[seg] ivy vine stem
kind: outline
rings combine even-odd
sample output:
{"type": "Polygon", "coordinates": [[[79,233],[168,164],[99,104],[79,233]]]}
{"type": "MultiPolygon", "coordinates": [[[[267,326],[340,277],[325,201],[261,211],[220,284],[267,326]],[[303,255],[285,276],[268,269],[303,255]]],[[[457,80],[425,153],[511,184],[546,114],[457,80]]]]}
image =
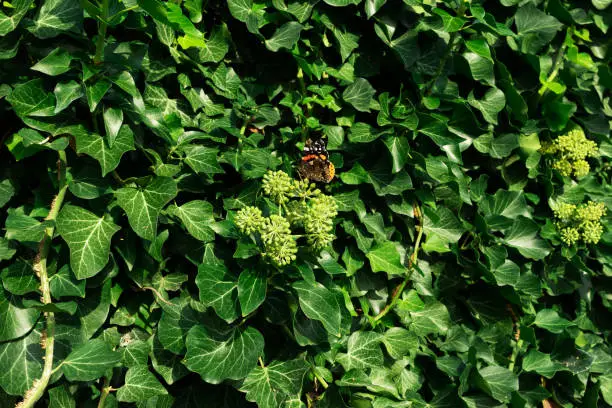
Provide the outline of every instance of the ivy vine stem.
{"type": "MultiPolygon", "coordinates": [[[[51,225],[46,228],[42,239],[39,245],[38,253],[33,267],[40,279],[40,289],[42,293],[42,300],[44,304],[52,304],[50,289],[49,277],[47,271],[47,258],[55,230],[55,222],[63,203],[68,186],[66,180],[66,152],[62,150],[58,152],[58,175],[59,189],[58,193],[52,202],[50,210],[46,219],[51,225]]],[[[43,370],[40,378],[34,381],[32,388],[26,393],[23,401],[17,405],[20,408],[32,408],[42,396],[46,389],[53,371],[54,344],[55,324],[55,317],[53,312],[45,312],[46,323],[46,327],[42,345],[45,351],[43,370]]]]}
{"type": "Polygon", "coordinates": [[[418,254],[420,247],[424,229],[423,230],[422,213],[420,208],[416,202],[413,206],[413,212],[417,223],[416,227],[417,235],[413,252],[409,260],[408,270],[404,279],[392,292],[391,301],[372,319],[372,323],[376,324],[380,320],[394,308],[411,277],[414,266],[418,260],[418,254]]]}
{"type": "Polygon", "coordinates": [[[555,58],[553,65],[552,70],[545,83],[539,88],[538,94],[540,98],[549,90],[548,84],[554,80],[557,76],[561,67],[561,63],[563,60],[568,44],[571,39],[571,28],[568,28],[563,42],[555,58]]]}
{"type": "Polygon", "coordinates": [[[105,404],[106,399],[109,394],[111,390],[110,383],[108,377],[105,376],[103,381],[103,385],[100,394],[100,396],[97,407],[99,408],[103,408],[105,404]]]}
{"type": "MultiPolygon", "coordinates": [[[[298,69],[297,77],[300,87],[300,89],[303,95],[303,98],[305,98],[307,94],[307,90],[304,79],[304,74],[302,68],[298,69]]],[[[306,108],[306,116],[310,115],[312,108],[311,104],[308,102],[305,104],[306,108]]]]}
{"type": "Polygon", "coordinates": [[[522,347],[523,343],[523,339],[517,339],[519,340],[515,342],[513,349],[512,354],[510,358],[510,362],[508,368],[511,371],[513,371],[515,366],[516,361],[519,352],[522,347]]]}
{"type": "MultiPolygon", "coordinates": [[[[431,79],[426,83],[423,95],[430,96],[433,90],[433,86],[435,86],[435,83],[442,73],[447,61],[451,54],[459,31],[455,31],[450,34],[448,45],[444,54],[440,61],[438,68],[432,79],[431,79]]],[[[457,16],[462,19],[465,14],[466,7],[463,3],[457,8],[457,16]]]]}
{"type": "Polygon", "coordinates": [[[94,58],[94,64],[99,65],[104,61],[104,56],[105,42],[108,24],[107,23],[108,14],[109,10],[109,0],[102,0],[101,7],[101,15],[99,19],[99,23],[98,36],[96,44],[96,52],[94,58]]]}

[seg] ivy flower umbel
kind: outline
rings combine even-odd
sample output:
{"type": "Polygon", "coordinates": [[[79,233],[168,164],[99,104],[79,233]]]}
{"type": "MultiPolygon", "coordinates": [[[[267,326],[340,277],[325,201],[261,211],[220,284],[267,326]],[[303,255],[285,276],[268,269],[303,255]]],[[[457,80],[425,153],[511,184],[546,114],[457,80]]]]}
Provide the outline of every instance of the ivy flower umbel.
{"type": "Polygon", "coordinates": [[[573,245],[577,243],[581,237],[580,233],[579,233],[578,229],[577,229],[573,227],[565,227],[567,228],[562,228],[560,231],[561,240],[569,246],[573,245]]]}
{"type": "Polygon", "coordinates": [[[244,233],[248,235],[260,231],[264,224],[264,218],[260,209],[252,206],[248,206],[238,211],[235,217],[234,221],[239,230],[244,233]]]}
{"type": "Polygon", "coordinates": [[[337,214],[337,205],[333,197],[323,194],[314,184],[304,180],[294,180],[282,171],[269,172],[264,176],[263,185],[264,193],[279,205],[270,210],[278,213],[265,217],[260,209],[254,206],[246,207],[238,211],[234,219],[237,228],[244,234],[251,235],[253,240],[260,247],[262,256],[271,263],[280,266],[287,265],[296,259],[299,245],[305,240],[307,250],[318,251],[330,245],[335,238],[333,233],[334,223],[334,218],[337,214]]]}
{"type": "Polygon", "coordinates": [[[309,182],[306,178],[302,180],[293,180],[292,196],[296,198],[303,199],[311,198],[318,196],[321,192],[314,183],[309,182]]]}
{"type": "Polygon", "coordinates": [[[553,164],[553,168],[557,170],[564,176],[573,176],[577,178],[581,178],[587,175],[590,170],[590,166],[586,159],[589,157],[595,157],[599,155],[597,144],[593,141],[586,138],[584,131],[580,127],[576,127],[555,139],[552,144],[542,150],[544,153],[554,155],[556,159],[553,164]]]}
{"type": "Polygon", "coordinates": [[[588,243],[594,244],[598,243],[603,233],[603,227],[600,222],[588,221],[583,224],[582,236],[581,236],[585,243],[590,244],[588,243]]]}
{"type": "Polygon", "coordinates": [[[263,255],[279,266],[283,266],[289,264],[296,259],[297,247],[296,239],[292,236],[288,236],[288,238],[281,242],[275,242],[271,244],[267,244],[265,247],[265,251],[263,255]]]}
{"type": "Polygon", "coordinates": [[[562,241],[569,246],[576,244],[581,240],[588,244],[597,244],[603,233],[603,226],[600,220],[606,213],[606,208],[604,203],[590,201],[584,204],[577,205],[566,203],[561,203],[553,210],[556,220],[555,224],[562,241]]]}
{"type": "Polygon", "coordinates": [[[303,225],[303,220],[308,207],[306,201],[302,200],[295,201],[291,201],[284,207],[285,211],[285,216],[292,226],[298,227],[303,225]]]}
{"type": "Polygon", "coordinates": [[[589,202],[578,207],[575,212],[575,217],[582,221],[586,222],[589,221],[594,222],[598,222],[606,213],[606,208],[604,202],[597,202],[589,201],[589,202]]]}
{"type": "Polygon", "coordinates": [[[297,245],[295,240],[291,233],[290,224],[285,218],[279,215],[272,215],[266,219],[261,230],[261,235],[265,248],[263,255],[267,257],[280,266],[285,265],[296,259],[297,245]]]}
{"type": "Polygon", "coordinates": [[[265,244],[271,244],[284,241],[291,235],[290,224],[285,218],[280,215],[275,214],[265,219],[261,232],[262,239],[265,244]]]}
{"type": "Polygon", "coordinates": [[[279,205],[287,202],[294,187],[293,180],[283,171],[269,171],[264,175],[263,182],[263,187],[265,194],[271,197],[279,205]]]}
{"type": "Polygon", "coordinates": [[[570,220],[574,214],[574,213],[576,209],[576,205],[567,203],[560,203],[557,208],[553,211],[556,217],[564,221],[570,220]]]}
{"type": "Polygon", "coordinates": [[[311,199],[303,219],[303,223],[308,244],[315,250],[320,250],[326,247],[333,241],[335,237],[333,233],[333,222],[334,218],[337,214],[337,204],[333,197],[324,195],[320,195],[311,199]]]}

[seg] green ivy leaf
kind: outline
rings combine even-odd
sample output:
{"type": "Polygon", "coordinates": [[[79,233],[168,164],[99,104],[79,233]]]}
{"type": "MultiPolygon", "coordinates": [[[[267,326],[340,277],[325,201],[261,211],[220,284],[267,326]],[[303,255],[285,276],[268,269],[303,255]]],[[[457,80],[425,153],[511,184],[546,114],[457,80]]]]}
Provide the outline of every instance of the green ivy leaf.
{"type": "Polygon", "coordinates": [[[76,280],[68,265],[64,265],[61,269],[49,277],[49,283],[52,296],[55,298],[66,296],[77,296],[83,298],[85,297],[85,280],[76,280]]]}
{"type": "MultiPolygon", "coordinates": [[[[487,196],[479,203],[479,207],[487,219],[490,225],[493,224],[499,223],[499,217],[505,217],[511,224],[516,217],[520,216],[528,218],[531,218],[528,207],[523,193],[514,191],[499,190],[492,196],[487,196]]],[[[503,220],[501,224],[505,224],[503,220]]]]}
{"type": "Polygon", "coordinates": [[[12,248],[10,244],[9,240],[1,238],[0,239],[0,261],[5,260],[10,260],[14,255],[16,253],[16,249],[12,248]]]}
{"type": "Polygon", "coordinates": [[[104,79],[96,81],[93,85],[85,86],[85,92],[90,111],[90,112],[94,112],[96,108],[102,99],[110,89],[112,85],[110,81],[104,79]]]}
{"type": "Polygon", "coordinates": [[[520,269],[518,265],[510,260],[506,259],[503,264],[494,270],[493,272],[498,285],[507,285],[514,286],[518,283],[520,276],[520,269]]]}
{"type": "Polygon", "coordinates": [[[227,53],[229,49],[230,36],[226,25],[224,24],[214,29],[210,37],[206,40],[204,44],[199,50],[199,59],[202,63],[213,62],[220,62],[227,53]]]}
{"type": "Polygon", "coordinates": [[[276,52],[283,48],[290,50],[298,40],[300,36],[300,33],[304,27],[300,24],[292,21],[284,24],[284,25],[277,29],[273,36],[269,39],[265,41],[266,47],[270,50],[276,52]]]}
{"type": "Polygon", "coordinates": [[[375,140],[381,136],[381,133],[375,131],[374,128],[365,123],[359,122],[353,125],[350,130],[348,138],[353,143],[369,143],[375,140]]]}
{"type": "Polygon", "coordinates": [[[425,206],[424,211],[424,221],[423,228],[427,238],[424,247],[440,252],[444,252],[444,249],[448,243],[456,243],[463,233],[463,227],[459,221],[449,209],[444,207],[439,208],[435,211],[425,206]]]}
{"type": "Polygon", "coordinates": [[[120,228],[105,216],[99,217],[87,210],[73,205],[65,205],[57,217],[57,226],[58,232],[67,243],[70,249],[70,257],[71,267],[78,279],[83,279],[97,275],[108,262],[111,238],[120,228]]]}
{"type": "Polygon", "coordinates": [[[21,20],[29,10],[33,0],[16,0],[11,3],[12,12],[10,16],[6,14],[2,11],[0,11],[0,36],[4,36],[11,32],[15,30],[19,24],[21,20]]]}
{"type": "Polygon", "coordinates": [[[112,351],[108,344],[100,339],[94,339],[74,349],[61,363],[62,371],[68,380],[73,381],[91,381],[101,377],[110,368],[117,364],[121,359],[120,354],[112,351]]]}
{"type": "Polygon", "coordinates": [[[147,366],[135,366],[128,369],[125,379],[125,384],[117,390],[117,400],[121,402],[136,402],[143,401],[158,395],[167,395],[168,393],[164,387],[149,370],[147,366]]]}
{"type": "Polygon", "coordinates": [[[176,183],[173,179],[165,177],[157,177],[143,188],[139,187],[125,187],[120,189],[115,192],[118,204],[127,214],[129,223],[136,234],[148,240],[153,240],[157,235],[157,225],[158,217],[163,207],[177,195],[177,187],[176,183]]]}
{"type": "MultiPolygon", "coordinates": [[[[3,337],[7,329],[3,320],[6,311],[3,307],[3,296],[1,288],[0,291],[0,387],[10,395],[23,395],[32,385],[35,380],[40,378],[43,368],[43,359],[44,351],[40,348],[42,323],[34,329],[34,324],[37,319],[36,315],[27,331],[21,334],[18,339],[13,341],[3,342],[7,338],[3,337]]],[[[18,316],[25,319],[22,324],[26,322],[26,316],[18,316]]]]}
{"type": "Polygon", "coordinates": [[[498,113],[502,111],[506,103],[506,99],[504,94],[499,88],[490,88],[484,95],[483,99],[476,99],[472,91],[468,96],[468,100],[469,104],[478,109],[482,114],[486,121],[493,124],[498,124],[497,119],[498,113]]]}
{"type": "Polygon", "coordinates": [[[372,248],[366,255],[369,260],[373,272],[385,272],[391,275],[403,275],[407,272],[407,268],[401,263],[400,255],[397,250],[396,246],[393,242],[387,241],[372,248]]]}
{"type": "Polygon", "coordinates": [[[185,162],[197,173],[213,174],[222,173],[224,172],[218,163],[217,155],[218,151],[217,149],[200,146],[191,146],[187,151],[185,162]]]}
{"type": "Polygon", "coordinates": [[[363,369],[382,366],[384,358],[380,345],[382,337],[380,334],[373,332],[355,332],[349,337],[346,354],[342,353],[338,354],[337,360],[347,371],[353,369],[363,369]]]}
{"type": "Polygon", "coordinates": [[[556,372],[564,368],[561,364],[552,361],[550,355],[531,349],[528,354],[524,356],[522,363],[523,370],[536,372],[541,375],[549,379],[553,377],[556,372]]]}
{"type": "Polygon", "coordinates": [[[75,29],[81,25],[83,18],[83,10],[79,2],[75,2],[60,0],[45,0],[38,12],[32,26],[28,27],[29,31],[39,38],[44,39],[55,37],[63,32],[75,29]]]}
{"type": "Polygon", "coordinates": [[[510,229],[507,233],[504,240],[507,245],[517,249],[524,257],[535,259],[543,259],[552,251],[546,242],[537,236],[539,229],[538,225],[533,221],[527,218],[520,216],[518,216],[510,229]]]}
{"type": "Polygon", "coordinates": [[[118,166],[122,156],[128,151],[134,150],[134,138],[133,133],[127,125],[122,125],[111,148],[104,139],[98,135],[90,133],[81,128],[74,129],[74,135],[76,143],[77,152],[86,154],[97,160],[100,164],[102,171],[102,175],[104,176],[112,171],[118,166]]]}
{"type": "Polygon", "coordinates": [[[82,85],[73,80],[68,82],[61,82],[56,84],[54,91],[55,98],[56,102],[54,112],[56,114],[62,111],[68,107],[71,103],[80,98],[84,95],[83,89],[82,85]]]}
{"type": "Polygon", "coordinates": [[[572,325],[572,323],[565,319],[559,316],[557,312],[551,309],[544,309],[539,311],[536,315],[534,323],[537,326],[547,330],[553,333],[558,334],[562,333],[566,328],[572,325]]]}
{"type": "Polygon", "coordinates": [[[76,408],[76,404],[74,399],[68,390],[66,386],[58,386],[48,390],[49,398],[49,408],[76,408]]]}
{"type": "Polygon", "coordinates": [[[5,237],[8,239],[15,240],[22,242],[40,242],[44,234],[45,228],[47,227],[47,223],[39,221],[32,217],[23,214],[22,209],[8,209],[8,216],[5,223],[6,231],[5,237]]]}
{"type": "Polygon", "coordinates": [[[519,389],[519,385],[517,376],[509,370],[503,367],[497,366],[488,366],[478,370],[478,373],[481,380],[480,384],[484,391],[486,392],[494,398],[502,402],[510,402],[511,393],[516,391],[519,389]]]}
{"type": "Polygon", "coordinates": [[[108,108],[104,111],[103,116],[107,140],[109,148],[112,148],[117,138],[123,123],[123,111],[119,109],[115,108],[108,108]]]}
{"type": "Polygon", "coordinates": [[[217,384],[226,379],[239,380],[245,378],[255,366],[259,357],[263,354],[264,338],[254,327],[240,328],[234,328],[224,333],[207,329],[203,326],[197,324],[189,332],[186,340],[187,352],[185,356],[185,364],[190,370],[200,374],[203,380],[212,384],[217,384]]]}
{"type": "Polygon", "coordinates": [[[5,206],[10,200],[13,196],[15,192],[14,188],[10,180],[6,179],[5,179],[0,182],[0,208],[5,206]]]}
{"type": "Polygon", "coordinates": [[[71,169],[71,179],[68,184],[70,192],[79,198],[90,200],[112,193],[113,191],[108,181],[100,177],[100,170],[93,166],[86,166],[79,168],[71,169]]]}
{"type": "Polygon", "coordinates": [[[247,17],[251,14],[252,10],[253,4],[252,0],[228,0],[228,4],[229,10],[233,17],[242,22],[247,22],[247,17]]]}
{"type": "Polygon", "coordinates": [[[19,300],[2,288],[0,288],[0,342],[16,339],[28,333],[34,326],[40,314],[37,310],[29,308],[24,308],[19,300]]]}
{"type": "Polygon", "coordinates": [[[240,304],[242,316],[245,317],[257,309],[264,301],[266,297],[266,292],[267,282],[265,276],[261,273],[252,269],[246,269],[241,272],[238,281],[238,297],[240,304]]]}
{"type": "Polygon", "coordinates": [[[232,276],[230,276],[226,267],[222,264],[218,263],[204,262],[198,268],[198,273],[196,277],[196,283],[200,292],[200,300],[204,305],[212,307],[220,317],[228,322],[231,322],[238,318],[239,314],[238,307],[238,302],[237,283],[232,276]]]}
{"type": "Polygon", "coordinates": [[[0,272],[0,279],[5,290],[15,295],[23,295],[32,292],[37,292],[40,285],[40,283],[32,267],[32,265],[22,260],[19,260],[9,265],[0,272]]]}
{"type": "Polygon", "coordinates": [[[50,76],[56,76],[64,73],[70,70],[70,63],[73,58],[67,51],[61,48],[56,48],[31,68],[33,70],[41,72],[50,76]]]}
{"type": "Polygon", "coordinates": [[[434,301],[428,301],[421,310],[409,313],[412,319],[412,323],[410,325],[410,329],[420,336],[425,336],[432,333],[441,334],[445,334],[448,330],[451,324],[450,316],[448,310],[444,304],[434,301]]]}
{"type": "Polygon", "coordinates": [[[331,291],[320,284],[313,284],[306,281],[298,281],[292,285],[298,294],[300,307],[304,313],[308,318],[320,321],[328,332],[333,335],[337,336],[341,336],[341,328],[342,316],[340,303],[336,294],[331,291]]]}
{"type": "Polygon", "coordinates": [[[408,139],[405,137],[390,136],[383,139],[383,141],[388,149],[392,159],[392,172],[396,173],[403,169],[407,162],[408,162],[410,149],[408,139]]]}
{"type": "Polygon", "coordinates": [[[519,8],[516,13],[514,18],[521,44],[521,51],[525,53],[535,54],[544,46],[551,41],[562,27],[562,25],[556,18],[541,11],[532,4],[528,4],[519,8]]]}
{"type": "Polygon", "coordinates": [[[287,361],[273,361],[267,366],[257,366],[249,373],[240,389],[242,392],[246,392],[246,399],[255,403],[262,408],[275,408],[287,405],[292,398],[298,398],[301,393],[304,377],[310,366],[302,359],[295,359],[287,361]]]}
{"type": "Polygon", "coordinates": [[[191,235],[197,239],[204,242],[211,242],[214,238],[214,231],[210,228],[215,221],[213,215],[213,206],[208,202],[201,200],[194,200],[180,206],[174,206],[168,211],[173,215],[178,217],[191,235]]]}
{"type": "Polygon", "coordinates": [[[400,359],[409,353],[418,349],[419,342],[417,335],[401,327],[393,327],[385,332],[381,340],[390,356],[396,359],[400,359]]]}
{"type": "Polygon", "coordinates": [[[488,59],[476,53],[473,52],[463,53],[463,57],[467,62],[470,68],[471,73],[473,79],[477,81],[481,81],[492,86],[495,86],[494,65],[490,58],[488,59]]]}
{"type": "Polygon", "coordinates": [[[16,86],[9,96],[6,99],[12,106],[16,114],[21,117],[32,116],[53,116],[55,107],[54,96],[46,92],[43,87],[43,83],[41,79],[34,79],[25,83],[16,86]]]}
{"type": "Polygon", "coordinates": [[[198,315],[189,304],[189,298],[183,298],[181,299],[174,299],[168,304],[163,303],[163,311],[162,316],[159,322],[158,332],[156,337],[167,351],[178,354],[185,352],[185,340],[188,332],[194,325],[198,324],[200,319],[198,315]]]}
{"type": "Polygon", "coordinates": [[[353,106],[357,110],[363,112],[369,112],[369,108],[376,91],[366,79],[362,78],[357,78],[354,82],[345,89],[342,96],[345,101],[353,106]]]}

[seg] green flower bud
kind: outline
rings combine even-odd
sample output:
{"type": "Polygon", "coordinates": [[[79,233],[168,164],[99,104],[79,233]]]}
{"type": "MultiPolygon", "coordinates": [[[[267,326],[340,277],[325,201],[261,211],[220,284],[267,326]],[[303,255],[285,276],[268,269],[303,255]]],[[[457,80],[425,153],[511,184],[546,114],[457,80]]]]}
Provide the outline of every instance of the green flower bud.
{"type": "Polygon", "coordinates": [[[568,160],[564,159],[561,159],[553,164],[553,168],[557,170],[564,176],[569,176],[572,174],[573,168],[571,164],[568,160]]]}
{"type": "Polygon", "coordinates": [[[576,209],[576,205],[572,204],[564,203],[560,203],[557,208],[557,209],[554,210],[554,216],[564,221],[570,220],[573,216],[574,212],[576,209]]]}
{"type": "Polygon", "coordinates": [[[263,255],[268,258],[274,263],[279,266],[283,266],[289,264],[296,259],[297,247],[295,239],[291,236],[284,240],[285,241],[279,242],[274,242],[266,246],[266,251],[263,255]]]}
{"type": "Polygon", "coordinates": [[[575,160],[573,164],[574,172],[574,176],[577,178],[581,178],[587,175],[588,175],[589,171],[590,171],[590,167],[589,163],[585,160],[575,160]]]}
{"type": "Polygon", "coordinates": [[[288,201],[293,189],[293,183],[291,178],[284,171],[268,171],[267,173],[263,178],[263,187],[265,194],[269,196],[278,204],[282,204],[288,201]]]}
{"type": "Polygon", "coordinates": [[[332,196],[320,195],[310,200],[310,204],[304,216],[303,222],[308,244],[313,249],[317,251],[322,249],[329,245],[335,237],[333,233],[333,220],[337,213],[337,205],[332,196]]]}
{"type": "Polygon", "coordinates": [[[566,245],[571,246],[575,244],[580,238],[580,234],[578,230],[575,228],[571,227],[567,227],[560,230],[561,239],[566,245]]]}
{"type": "Polygon", "coordinates": [[[598,222],[589,221],[583,224],[582,237],[586,244],[591,243],[595,244],[598,243],[603,233],[603,229],[602,225],[598,222]]]}
{"type": "Polygon", "coordinates": [[[291,201],[285,206],[286,212],[286,218],[290,223],[291,225],[300,226],[303,224],[303,219],[305,215],[307,209],[307,205],[305,201],[300,200],[298,201],[291,201]]]}
{"type": "Polygon", "coordinates": [[[293,197],[298,198],[304,199],[314,197],[322,193],[321,192],[314,183],[310,183],[306,178],[302,180],[293,180],[293,197]]]}
{"type": "Polygon", "coordinates": [[[238,211],[235,217],[234,221],[239,230],[245,234],[249,234],[260,231],[264,224],[264,218],[260,209],[252,206],[248,206],[238,211]]]}
{"type": "Polygon", "coordinates": [[[568,245],[573,245],[581,239],[587,244],[591,243],[596,244],[600,239],[603,232],[603,227],[600,220],[606,213],[606,208],[604,203],[590,201],[578,206],[572,204],[560,203],[554,211],[555,217],[558,219],[555,223],[563,242],[568,245]]]}
{"type": "Polygon", "coordinates": [[[598,202],[589,201],[588,203],[579,206],[576,211],[575,217],[579,220],[583,222],[591,221],[594,222],[598,222],[606,213],[606,208],[603,202],[596,203],[598,202]]]}
{"type": "Polygon", "coordinates": [[[287,240],[291,239],[291,234],[290,225],[288,221],[283,217],[279,215],[271,215],[270,217],[265,219],[265,221],[261,230],[261,234],[263,242],[268,245],[281,243],[287,240]]]}
{"type": "Polygon", "coordinates": [[[557,170],[564,176],[569,176],[574,175],[574,177],[579,178],[586,176],[590,170],[590,165],[585,159],[589,157],[595,157],[599,155],[597,143],[586,138],[584,131],[579,126],[560,136],[555,139],[552,144],[542,149],[542,153],[556,155],[556,160],[553,164],[553,168],[557,170]]]}
{"type": "Polygon", "coordinates": [[[555,142],[559,151],[563,152],[572,160],[582,160],[588,157],[594,157],[598,155],[598,150],[597,145],[594,141],[587,139],[585,133],[581,128],[578,127],[571,130],[564,135],[559,136],[555,142]]]}

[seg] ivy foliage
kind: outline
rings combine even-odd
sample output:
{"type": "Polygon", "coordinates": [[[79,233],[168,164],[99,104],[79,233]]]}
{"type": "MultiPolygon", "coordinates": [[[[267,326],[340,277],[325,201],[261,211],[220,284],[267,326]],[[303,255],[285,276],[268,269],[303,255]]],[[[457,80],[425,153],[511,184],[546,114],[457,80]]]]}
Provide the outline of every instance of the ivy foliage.
{"type": "MultiPolygon", "coordinates": [[[[0,208],[0,408],[22,402],[21,407],[346,407],[369,408],[424,407],[604,407],[612,405],[612,259],[610,137],[612,112],[611,1],[601,0],[9,0],[0,3],[0,208]],[[302,204],[301,227],[310,235],[320,205],[327,209],[317,240],[306,245],[284,218],[293,216],[262,186],[269,171],[297,178],[296,166],[307,138],[324,138],[337,178],[319,187],[326,203],[302,204]],[[281,230],[292,240],[287,256],[270,263],[260,239],[281,230]],[[241,220],[248,211],[270,227],[248,229],[241,220]]],[[[287,243],[280,238],[267,245],[277,249],[287,243]]]]}

